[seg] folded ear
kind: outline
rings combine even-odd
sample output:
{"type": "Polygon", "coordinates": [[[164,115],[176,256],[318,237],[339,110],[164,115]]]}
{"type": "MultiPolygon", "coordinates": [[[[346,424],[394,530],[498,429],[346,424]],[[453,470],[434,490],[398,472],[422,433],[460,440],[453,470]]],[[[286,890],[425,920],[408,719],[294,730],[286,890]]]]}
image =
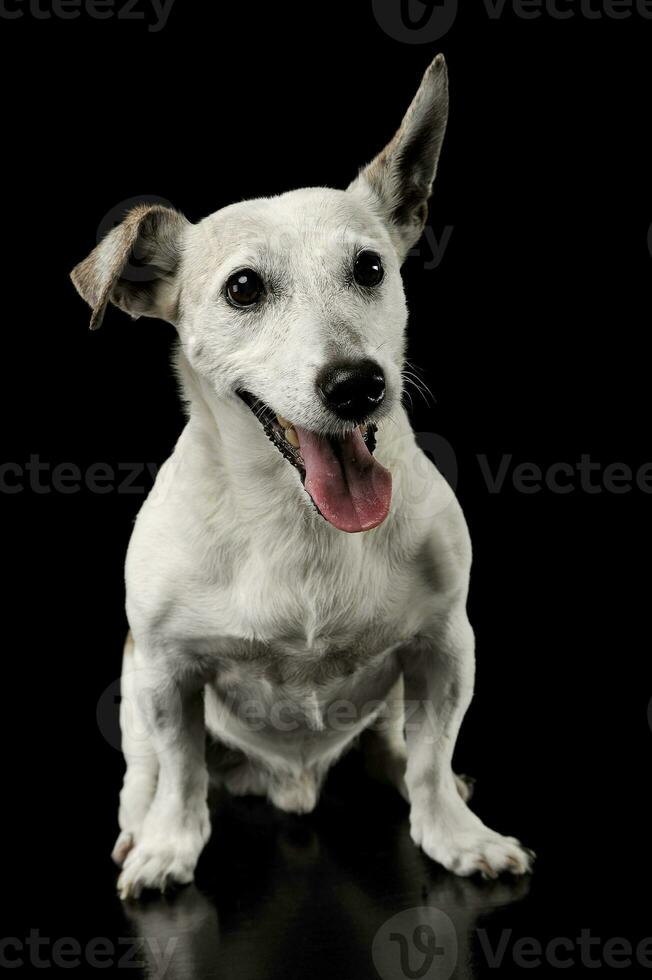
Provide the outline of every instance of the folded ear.
{"type": "Polygon", "coordinates": [[[447,67],[443,55],[438,55],[427,70],[420,87],[403,120],[398,132],[382,152],[362,171],[349,189],[366,194],[385,219],[402,260],[421,235],[427,219],[429,198],[431,194],[447,124],[449,100],[447,67]]]}
{"type": "Polygon", "coordinates": [[[129,212],[119,226],[111,230],[89,256],[72,271],[71,278],[79,293],[92,308],[90,327],[93,331],[101,326],[108,303],[111,302],[135,318],[142,315],[164,319],[174,323],[177,315],[179,287],[177,275],[184,231],[190,224],[179,212],[160,205],[140,205],[129,212]]]}

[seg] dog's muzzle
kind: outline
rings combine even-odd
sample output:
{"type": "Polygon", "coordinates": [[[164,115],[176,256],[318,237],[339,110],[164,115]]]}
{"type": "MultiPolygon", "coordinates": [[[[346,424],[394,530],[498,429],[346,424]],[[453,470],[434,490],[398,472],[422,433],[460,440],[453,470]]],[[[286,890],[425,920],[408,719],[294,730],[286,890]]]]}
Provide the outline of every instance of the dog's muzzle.
{"type": "MultiPolygon", "coordinates": [[[[392,489],[392,476],[374,457],[376,426],[364,423],[352,427],[342,436],[323,435],[303,428],[280,416],[253,394],[241,390],[237,393],[249,407],[278,451],[299,471],[304,487],[320,514],[337,529],[351,533],[369,530],[382,524],[388,515],[391,503],[392,489]]],[[[377,407],[384,397],[384,376],[381,393],[379,379],[375,380],[373,391],[370,383],[364,398],[367,407],[372,397],[377,407]]],[[[357,396],[345,398],[346,390],[340,387],[338,396],[342,405],[355,403],[357,412],[362,402],[357,396]]],[[[335,386],[351,381],[340,376],[335,386]]]]}

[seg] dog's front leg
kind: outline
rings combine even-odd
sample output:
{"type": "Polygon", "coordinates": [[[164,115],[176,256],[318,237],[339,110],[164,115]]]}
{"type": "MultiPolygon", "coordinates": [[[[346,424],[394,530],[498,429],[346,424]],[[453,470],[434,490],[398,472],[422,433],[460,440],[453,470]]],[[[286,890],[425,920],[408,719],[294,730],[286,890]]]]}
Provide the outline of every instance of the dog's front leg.
{"type": "Polygon", "coordinates": [[[159,675],[161,681],[151,693],[146,706],[148,733],[158,759],[158,780],[155,795],[133,849],[127,854],[118,882],[118,891],[122,898],[137,898],[146,889],[164,890],[170,886],[192,882],[197,861],[210,833],[210,822],[207,804],[207,771],[205,759],[204,683],[201,677],[172,677],[162,670],[159,675]]]}
{"type": "Polygon", "coordinates": [[[406,779],[411,809],[411,833],[414,841],[432,858],[459,875],[468,876],[478,871],[493,878],[503,871],[521,874],[530,870],[533,855],[514,838],[501,836],[488,828],[469,808],[459,793],[452,767],[453,752],[462,721],[472,697],[474,677],[474,643],[473,632],[463,609],[457,608],[428,640],[424,638],[401,654],[405,682],[407,761],[406,779]]]}

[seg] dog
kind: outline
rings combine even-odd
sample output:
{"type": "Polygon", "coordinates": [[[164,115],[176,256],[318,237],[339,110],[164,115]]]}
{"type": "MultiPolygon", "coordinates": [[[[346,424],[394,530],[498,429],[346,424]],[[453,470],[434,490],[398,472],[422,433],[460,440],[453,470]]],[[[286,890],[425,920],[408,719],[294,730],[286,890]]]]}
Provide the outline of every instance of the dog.
{"type": "Polygon", "coordinates": [[[123,900],[190,882],[210,831],[208,758],[216,753],[215,772],[230,793],[263,795],[284,812],[307,813],[315,807],[327,771],[351,745],[365,743],[370,767],[394,785],[409,803],[411,836],[429,857],[458,875],[528,874],[534,855],[514,838],[502,836],[486,826],[468,807],[469,785],[452,771],[453,750],[474,686],[474,636],[465,611],[472,553],[466,523],[451,488],[418,447],[402,402],[407,311],[400,266],[423,232],[448,118],[448,73],[441,54],[431,63],[395,137],[345,190],[310,188],[230,205],[195,225],[166,205],[135,207],[72,272],[73,283],[92,309],[91,328],[99,328],[109,302],[131,315],[165,319],[178,330],[177,366],[188,422],[137,518],[126,559],[126,607],[130,631],[123,656],[121,726],[126,769],[119,806],[120,833],[112,855],[121,869],[117,888],[123,900]]]}

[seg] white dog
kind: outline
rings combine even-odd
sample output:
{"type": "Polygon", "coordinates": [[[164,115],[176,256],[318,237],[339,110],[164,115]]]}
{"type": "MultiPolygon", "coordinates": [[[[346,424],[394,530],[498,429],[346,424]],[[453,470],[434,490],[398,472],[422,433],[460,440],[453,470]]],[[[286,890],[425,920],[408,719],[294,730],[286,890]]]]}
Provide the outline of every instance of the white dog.
{"type": "Polygon", "coordinates": [[[127,610],[131,630],[123,661],[121,724],[126,764],[114,858],[122,867],[118,888],[124,898],[190,881],[210,831],[206,731],[222,750],[222,779],[232,793],[265,795],[281,810],[304,813],[315,807],[326,771],[365,731],[376,764],[409,800],[412,838],[432,858],[459,875],[529,872],[533,852],[487,828],[467,806],[468,787],[451,769],[454,744],[474,686],[474,641],[465,610],[472,551],[463,515],[447,483],[418,448],[401,402],[407,313],[400,267],[422,232],[447,122],[448,88],[445,61],[440,55],[430,66],[395,138],[344,192],[316,187],[229,206],[195,225],[165,206],[141,206],[130,213],[73,272],[73,282],[92,309],[91,328],[99,326],[110,301],[131,315],[164,318],[179,330],[178,366],[189,422],[136,521],[126,564],[127,610]]]}

